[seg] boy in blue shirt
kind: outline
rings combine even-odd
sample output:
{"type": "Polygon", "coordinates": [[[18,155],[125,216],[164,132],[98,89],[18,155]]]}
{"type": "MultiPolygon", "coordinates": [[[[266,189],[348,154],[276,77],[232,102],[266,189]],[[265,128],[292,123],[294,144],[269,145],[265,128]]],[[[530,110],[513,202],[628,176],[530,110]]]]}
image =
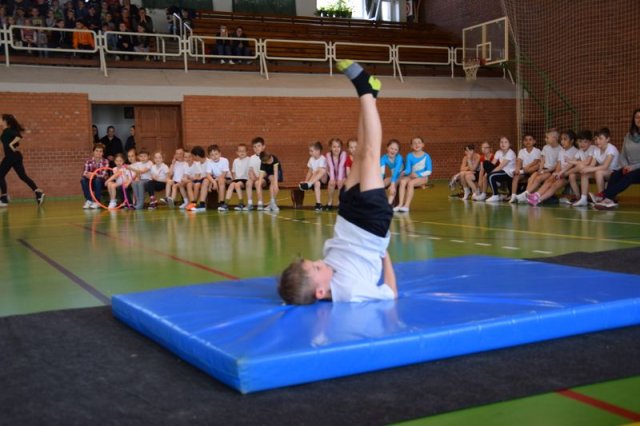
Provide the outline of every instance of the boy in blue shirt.
{"type": "Polygon", "coordinates": [[[376,103],[376,97],[381,85],[377,79],[368,75],[359,64],[347,60],[338,62],[337,66],[353,83],[357,91],[361,107],[358,130],[358,147],[355,154],[351,172],[347,178],[340,196],[340,203],[333,237],[324,243],[324,259],[314,261],[302,259],[292,262],[282,273],[278,287],[279,295],[288,304],[310,304],[320,300],[331,300],[335,302],[357,302],[375,300],[393,299],[397,297],[396,279],[387,249],[389,242],[389,227],[393,212],[388,204],[380,171],[379,155],[381,147],[382,130],[376,103]],[[376,285],[383,271],[384,285],[376,285]]]}

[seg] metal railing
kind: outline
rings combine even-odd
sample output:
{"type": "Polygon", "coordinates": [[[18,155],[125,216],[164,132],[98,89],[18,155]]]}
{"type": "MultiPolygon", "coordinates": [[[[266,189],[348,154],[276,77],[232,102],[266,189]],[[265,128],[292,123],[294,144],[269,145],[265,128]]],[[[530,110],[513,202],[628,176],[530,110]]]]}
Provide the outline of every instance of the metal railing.
{"type": "Polygon", "coordinates": [[[226,37],[225,41],[232,42],[240,39],[248,44],[248,49],[241,53],[232,51],[229,55],[228,45],[221,53],[216,50],[216,42],[219,37],[194,34],[193,29],[175,14],[172,18],[179,25],[174,27],[175,34],[141,33],[109,31],[105,33],[88,30],[69,29],[53,27],[49,28],[16,25],[0,28],[0,55],[4,52],[6,66],[10,66],[10,56],[12,52],[26,51],[69,54],[75,56],[98,53],[101,71],[108,77],[107,62],[118,57],[144,57],[150,60],[165,62],[169,59],[183,59],[184,72],[188,72],[190,61],[206,64],[207,59],[223,61],[258,61],[260,74],[269,79],[269,61],[302,62],[326,62],[330,76],[332,75],[334,62],[347,58],[366,63],[392,65],[393,75],[403,81],[403,66],[436,66],[449,67],[453,79],[456,67],[462,66],[461,55],[461,48],[421,45],[402,45],[287,39],[265,39],[226,37]],[[67,45],[63,47],[25,46],[14,37],[14,32],[23,30],[44,31],[50,33],[91,33],[93,49],[77,49],[67,45]],[[134,50],[121,50],[114,46],[114,39],[122,36],[148,38],[148,51],[134,50]]]}

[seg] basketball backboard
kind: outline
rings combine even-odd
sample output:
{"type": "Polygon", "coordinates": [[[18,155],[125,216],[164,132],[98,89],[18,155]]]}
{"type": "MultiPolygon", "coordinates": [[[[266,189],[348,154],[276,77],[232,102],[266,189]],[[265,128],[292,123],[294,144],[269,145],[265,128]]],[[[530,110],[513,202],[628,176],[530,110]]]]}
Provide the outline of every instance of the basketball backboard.
{"type": "Polygon", "coordinates": [[[472,26],[463,29],[462,40],[463,38],[463,64],[471,60],[477,60],[483,65],[493,65],[502,63],[508,61],[509,57],[509,29],[507,16],[497,19],[472,26]]]}

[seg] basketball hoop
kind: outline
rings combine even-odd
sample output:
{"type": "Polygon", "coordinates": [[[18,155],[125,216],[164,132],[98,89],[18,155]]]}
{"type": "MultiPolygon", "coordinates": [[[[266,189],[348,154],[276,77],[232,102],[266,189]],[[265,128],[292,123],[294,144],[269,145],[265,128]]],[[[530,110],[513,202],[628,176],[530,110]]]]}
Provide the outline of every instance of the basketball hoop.
{"type": "Polygon", "coordinates": [[[476,80],[477,74],[480,67],[485,62],[479,58],[469,58],[464,61],[463,68],[465,72],[466,77],[466,81],[472,81],[476,80]]]}

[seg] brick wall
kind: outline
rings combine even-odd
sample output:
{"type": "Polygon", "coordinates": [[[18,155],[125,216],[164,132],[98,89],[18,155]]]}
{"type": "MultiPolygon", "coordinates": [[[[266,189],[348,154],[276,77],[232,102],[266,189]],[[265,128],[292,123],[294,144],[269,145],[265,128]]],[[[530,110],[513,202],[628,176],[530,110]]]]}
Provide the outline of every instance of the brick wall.
{"type": "MultiPolygon", "coordinates": [[[[90,153],[91,139],[90,105],[87,94],[41,93],[0,93],[2,100],[2,113],[12,113],[27,131],[21,144],[27,174],[51,196],[62,196],[80,194],[79,181],[84,160],[90,153]]],[[[11,171],[7,177],[9,193],[13,198],[33,197],[30,189],[11,171]]]]}
{"type": "Polygon", "coordinates": [[[504,16],[501,6],[501,2],[494,0],[429,0],[423,2],[420,20],[426,22],[434,24],[462,38],[462,29],[466,27],[498,18],[504,16]]]}
{"type": "MultiPolygon", "coordinates": [[[[183,103],[183,133],[185,146],[220,144],[224,155],[232,160],[235,156],[235,146],[241,142],[249,144],[252,138],[258,135],[265,137],[268,149],[274,152],[282,161],[286,182],[296,182],[303,178],[308,157],[308,145],[317,139],[325,143],[336,135],[345,141],[356,134],[358,103],[355,98],[270,98],[186,96],[183,103]]],[[[447,178],[457,171],[464,145],[487,140],[496,141],[502,133],[512,138],[516,132],[514,100],[479,99],[382,99],[378,102],[383,124],[383,141],[394,138],[401,141],[403,154],[407,153],[410,139],[415,135],[421,135],[426,141],[426,149],[434,159],[434,178],[447,178]]],[[[84,160],[90,156],[90,104],[87,95],[15,93],[3,93],[3,109],[14,114],[30,132],[24,136],[23,150],[27,172],[50,196],[81,195],[79,180],[84,160]]],[[[11,171],[8,178],[9,192],[13,198],[32,197],[29,190],[11,171]]]]}
{"type": "MultiPolygon", "coordinates": [[[[216,143],[222,147],[223,155],[232,160],[235,156],[235,146],[241,142],[249,144],[252,138],[259,135],[265,138],[268,150],[273,151],[282,162],[286,182],[296,182],[303,178],[308,157],[308,145],[318,139],[325,146],[330,138],[337,136],[345,142],[356,135],[358,104],[356,98],[242,98],[186,96],[183,105],[183,119],[185,143],[188,147],[216,143]]],[[[406,154],[409,150],[409,141],[413,136],[420,135],[426,140],[425,148],[434,159],[434,178],[447,178],[458,170],[464,145],[486,140],[495,141],[503,134],[513,139],[516,131],[515,100],[475,99],[393,99],[381,98],[378,102],[383,128],[383,142],[394,137],[401,142],[401,153],[406,154]]]]}

